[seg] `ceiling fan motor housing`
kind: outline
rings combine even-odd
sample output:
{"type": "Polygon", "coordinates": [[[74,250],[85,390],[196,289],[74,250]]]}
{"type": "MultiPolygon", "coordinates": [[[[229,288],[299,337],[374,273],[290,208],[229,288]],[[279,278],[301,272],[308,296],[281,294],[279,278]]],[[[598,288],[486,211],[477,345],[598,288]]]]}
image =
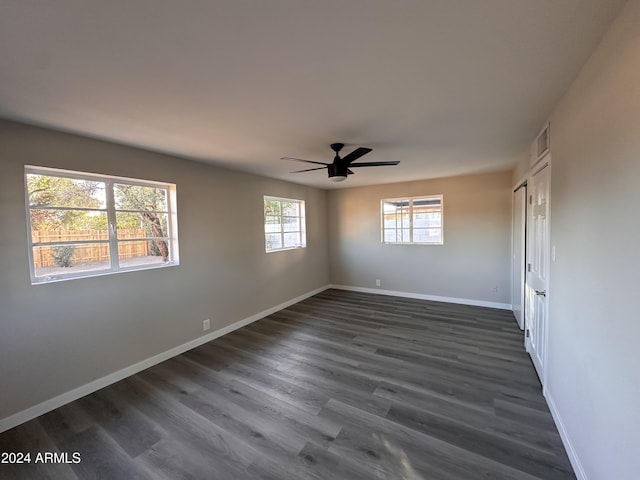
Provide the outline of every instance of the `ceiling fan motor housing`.
{"type": "Polygon", "coordinates": [[[335,181],[341,181],[347,178],[348,171],[347,173],[348,167],[346,163],[341,161],[339,154],[340,150],[344,147],[344,143],[333,143],[329,146],[336,154],[334,158],[334,163],[327,165],[328,175],[329,178],[335,181]]]}
{"type": "Polygon", "coordinates": [[[345,163],[338,160],[332,164],[327,165],[328,177],[332,179],[335,177],[342,177],[342,179],[346,178],[348,174],[348,167],[345,163]]]}

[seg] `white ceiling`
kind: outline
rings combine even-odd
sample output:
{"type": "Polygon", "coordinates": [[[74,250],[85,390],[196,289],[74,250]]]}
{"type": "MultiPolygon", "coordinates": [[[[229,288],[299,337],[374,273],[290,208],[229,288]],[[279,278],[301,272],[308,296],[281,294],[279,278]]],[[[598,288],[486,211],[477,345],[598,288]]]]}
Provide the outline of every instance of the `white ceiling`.
{"type": "Polygon", "coordinates": [[[557,101],[573,80],[624,1],[618,0],[251,0],[200,1],[190,0],[55,0],[1,0],[0,5],[0,117],[101,138],[323,188],[393,182],[510,168],[542,125],[557,101]],[[343,184],[330,183],[324,171],[288,174],[306,165],[279,159],[282,155],[331,162],[330,142],[346,142],[343,154],[360,145],[375,149],[361,161],[400,160],[400,166],[360,169],[343,184]]]}

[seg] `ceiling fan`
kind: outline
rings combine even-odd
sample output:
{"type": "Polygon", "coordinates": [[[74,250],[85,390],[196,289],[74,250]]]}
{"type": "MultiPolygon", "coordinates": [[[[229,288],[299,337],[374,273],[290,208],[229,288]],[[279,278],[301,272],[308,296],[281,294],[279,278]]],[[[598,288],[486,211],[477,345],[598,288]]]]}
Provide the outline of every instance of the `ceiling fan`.
{"type": "Polygon", "coordinates": [[[387,161],[351,163],[373,150],[371,148],[359,147],[350,153],[341,158],[339,154],[340,150],[344,147],[344,143],[334,143],[329,146],[335,153],[333,163],[327,163],[301,159],[290,157],[280,157],[284,160],[290,160],[322,165],[322,167],[313,168],[295,171],[290,173],[298,173],[318,170],[326,168],[328,172],[328,177],[333,181],[339,182],[345,180],[347,176],[354,173],[350,168],[361,167],[381,166],[392,165],[398,165],[400,161],[387,161]]]}

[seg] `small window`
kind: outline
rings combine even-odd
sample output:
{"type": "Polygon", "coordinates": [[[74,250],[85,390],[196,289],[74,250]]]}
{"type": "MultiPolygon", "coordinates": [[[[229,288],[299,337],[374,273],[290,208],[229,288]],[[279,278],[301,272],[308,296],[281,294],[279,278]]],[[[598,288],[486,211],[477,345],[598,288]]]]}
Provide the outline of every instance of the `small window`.
{"type": "Polygon", "coordinates": [[[301,200],[264,196],[265,241],[265,248],[267,252],[306,247],[305,202],[301,200]]]}
{"type": "Polygon", "coordinates": [[[381,201],[382,221],[382,242],[390,244],[443,244],[443,196],[426,196],[396,199],[386,199],[381,201]]]}
{"type": "Polygon", "coordinates": [[[178,264],[178,249],[175,192],[176,185],[46,168],[26,166],[25,173],[29,252],[32,284],[109,273],[174,265],[178,264]]]}

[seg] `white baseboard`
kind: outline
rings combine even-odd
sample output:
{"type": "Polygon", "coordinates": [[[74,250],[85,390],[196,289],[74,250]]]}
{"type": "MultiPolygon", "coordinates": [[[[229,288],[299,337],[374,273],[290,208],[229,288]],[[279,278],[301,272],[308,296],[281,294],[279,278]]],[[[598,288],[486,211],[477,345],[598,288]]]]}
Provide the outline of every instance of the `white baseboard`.
{"type": "Polygon", "coordinates": [[[330,288],[366,293],[395,296],[401,297],[434,301],[467,305],[495,308],[497,309],[510,310],[512,309],[512,305],[504,303],[491,302],[479,300],[450,297],[437,296],[424,294],[386,290],[375,288],[360,287],[341,285],[331,285],[330,288]]]}
{"type": "Polygon", "coordinates": [[[587,476],[576,452],[571,442],[567,431],[562,420],[562,418],[553,398],[548,389],[544,388],[543,393],[548,405],[558,431],[576,476],[578,480],[588,480],[587,476]]]}
{"type": "Polygon", "coordinates": [[[330,288],[330,286],[326,285],[246,318],[227,326],[173,348],[112,373],[38,404],[0,420],[0,433],[26,422],[46,413],[126,378],[139,372],[238,329],[330,288]]]}

